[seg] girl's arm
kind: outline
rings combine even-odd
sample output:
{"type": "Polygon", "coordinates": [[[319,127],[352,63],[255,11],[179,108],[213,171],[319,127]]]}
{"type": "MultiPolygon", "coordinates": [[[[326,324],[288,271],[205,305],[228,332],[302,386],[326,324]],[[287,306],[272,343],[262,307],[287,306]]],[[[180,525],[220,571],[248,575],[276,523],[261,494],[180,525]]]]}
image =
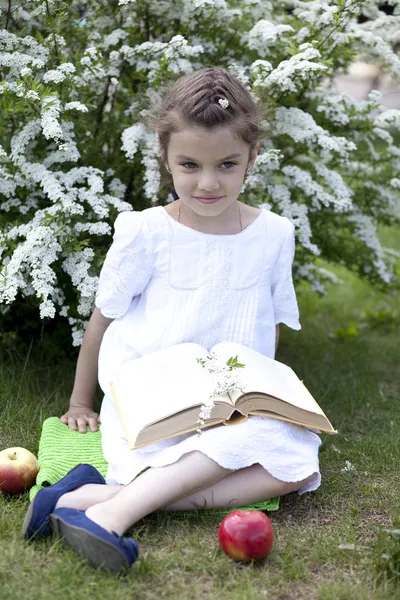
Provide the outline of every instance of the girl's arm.
{"type": "Polygon", "coordinates": [[[275,349],[275,353],[277,349],[278,348],[279,338],[280,332],[279,325],[276,325],[276,336],[275,349]]]}
{"type": "Polygon", "coordinates": [[[105,318],[97,307],[95,308],[88,323],[83,339],[77,362],[74,385],[70,401],[69,409],[65,414],[61,416],[61,421],[73,430],[77,429],[82,433],[86,433],[86,425],[90,426],[91,431],[96,431],[99,420],[99,414],[93,411],[94,399],[98,376],[98,359],[101,342],[105,332],[113,319],[105,318]]]}

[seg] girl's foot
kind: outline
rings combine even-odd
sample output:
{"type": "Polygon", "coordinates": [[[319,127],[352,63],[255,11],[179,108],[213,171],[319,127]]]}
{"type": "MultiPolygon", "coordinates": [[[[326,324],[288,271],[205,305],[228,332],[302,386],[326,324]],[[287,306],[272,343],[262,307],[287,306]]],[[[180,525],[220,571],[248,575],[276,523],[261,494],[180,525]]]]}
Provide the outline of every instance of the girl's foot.
{"type": "Polygon", "coordinates": [[[54,529],[64,540],[67,544],[80,554],[84,555],[92,566],[108,571],[119,572],[129,568],[138,557],[139,553],[139,546],[132,538],[119,536],[106,530],[87,517],[84,511],[70,508],[55,509],[50,518],[54,529]]]}
{"type": "Polygon", "coordinates": [[[32,540],[39,537],[47,537],[51,532],[50,515],[54,510],[59,498],[64,494],[87,484],[105,484],[105,481],[101,474],[92,466],[88,464],[80,464],[75,467],[63,478],[55,484],[46,488],[42,488],[35,496],[29,507],[23,524],[22,531],[23,536],[28,540],[32,540]]]}

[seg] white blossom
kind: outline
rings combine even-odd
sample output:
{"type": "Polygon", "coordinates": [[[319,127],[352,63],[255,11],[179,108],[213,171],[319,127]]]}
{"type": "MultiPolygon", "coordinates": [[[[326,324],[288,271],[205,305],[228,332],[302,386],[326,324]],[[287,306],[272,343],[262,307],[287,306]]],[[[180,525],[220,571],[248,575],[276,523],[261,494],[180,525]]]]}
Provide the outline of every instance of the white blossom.
{"type": "Polygon", "coordinates": [[[48,318],[54,318],[56,311],[54,303],[49,299],[47,299],[41,303],[39,308],[40,310],[40,318],[43,319],[47,317],[48,318]]]}
{"type": "Polygon", "coordinates": [[[126,185],[122,183],[120,179],[116,178],[113,178],[108,186],[110,191],[111,192],[116,196],[120,197],[124,196],[126,189],[126,185]]]}
{"type": "MultiPolygon", "coordinates": [[[[348,220],[353,223],[354,223],[356,235],[364,242],[367,247],[371,249],[374,255],[374,265],[382,280],[389,284],[391,279],[391,275],[388,271],[385,263],[383,250],[377,234],[376,227],[374,224],[373,220],[370,216],[359,213],[356,213],[348,216],[348,220]]],[[[368,272],[369,267],[365,265],[366,272],[368,272]]]]}
{"type": "Polygon", "coordinates": [[[353,24],[351,31],[352,35],[360,40],[366,49],[365,54],[375,58],[385,65],[386,71],[395,77],[400,76],[400,58],[393,50],[392,45],[374,32],[365,29],[358,24],[353,24]]]}
{"type": "Polygon", "coordinates": [[[88,112],[88,110],[87,106],[77,101],[73,101],[66,104],[64,108],[65,111],[70,110],[77,110],[81,112],[88,112]]]}
{"type": "Polygon", "coordinates": [[[103,42],[102,43],[102,47],[105,51],[106,50],[111,46],[113,46],[117,45],[120,41],[125,40],[128,36],[128,32],[122,29],[115,29],[114,31],[105,37],[103,42]]]}
{"type": "Polygon", "coordinates": [[[24,161],[25,161],[24,155],[27,150],[30,143],[36,136],[41,129],[41,124],[39,119],[32,119],[16,134],[12,137],[11,142],[11,158],[16,165],[24,161]]]}
{"type": "MultiPolygon", "coordinates": [[[[210,352],[206,359],[198,359],[198,361],[208,372],[211,382],[211,389],[209,397],[205,399],[204,403],[201,407],[197,422],[200,427],[204,424],[206,420],[210,419],[215,397],[227,395],[237,390],[242,392],[245,391],[245,386],[237,372],[237,367],[228,365],[229,361],[225,362],[218,358],[215,352],[210,352]]],[[[201,430],[200,428],[196,430],[200,436],[201,430]]]]}
{"type": "Polygon", "coordinates": [[[107,223],[103,222],[87,223],[82,223],[80,222],[74,225],[74,229],[77,234],[84,232],[87,232],[92,235],[104,235],[111,234],[112,230],[111,226],[107,223]]]}
{"type": "Polygon", "coordinates": [[[336,171],[331,170],[323,162],[317,162],[313,164],[316,172],[319,176],[325,179],[326,184],[330,189],[335,198],[334,203],[338,212],[347,211],[352,208],[352,197],[354,196],[354,192],[350,188],[344,181],[341,175],[336,171]]]}
{"type": "Polygon", "coordinates": [[[72,285],[79,291],[79,301],[77,309],[79,314],[85,317],[89,316],[93,309],[94,299],[97,291],[98,277],[89,275],[88,271],[91,267],[94,256],[94,251],[90,248],[85,248],[84,250],[70,255],[63,261],[62,266],[64,270],[71,278],[72,285]]]}
{"type": "Polygon", "coordinates": [[[233,62],[229,65],[228,69],[231,73],[235,75],[244,85],[249,86],[250,82],[250,78],[248,74],[248,67],[233,62]]]}
{"type": "Polygon", "coordinates": [[[39,94],[36,92],[32,90],[27,90],[25,96],[26,99],[39,100],[40,98],[39,94]]]}
{"type": "Polygon", "coordinates": [[[348,140],[344,137],[334,136],[317,124],[311,115],[298,108],[293,107],[287,108],[283,107],[279,107],[276,112],[275,123],[275,129],[278,134],[285,134],[289,136],[296,142],[305,142],[311,148],[315,146],[320,146],[320,155],[329,160],[334,152],[343,157],[347,157],[350,152],[357,149],[356,144],[348,140]]]}
{"type": "Polygon", "coordinates": [[[55,164],[59,164],[67,162],[76,162],[80,157],[80,153],[77,147],[77,145],[74,139],[73,124],[65,121],[61,121],[60,124],[62,132],[62,136],[63,142],[58,144],[53,150],[49,150],[48,154],[43,161],[43,165],[48,169],[55,164]]]}
{"type": "Polygon", "coordinates": [[[189,58],[197,57],[205,51],[202,45],[190,46],[185,38],[181,35],[175,35],[168,43],[156,42],[145,42],[133,48],[126,46],[122,46],[120,50],[121,54],[132,66],[136,66],[138,70],[144,69],[148,71],[148,79],[150,84],[156,79],[159,73],[159,61],[163,59],[167,59],[170,70],[177,73],[187,73],[192,71],[193,67],[190,62],[189,58]]]}
{"type": "Polygon", "coordinates": [[[335,203],[335,199],[332,195],[325,191],[323,187],[314,180],[309,172],[294,165],[283,167],[282,171],[284,175],[285,182],[289,189],[296,188],[300,189],[304,194],[312,199],[312,208],[319,210],[323,206],[327,207],[335,203]]]}
{"type": "Polygon", "coordinates": [[[341,469],[341,472],[355,472],[356,470],[356,469],[352,463],[350,461],[346,460],[345,462],[345,466],[341,469]]]}
{"type": "Polygon", "coordinates": [[[49,82],[60,83],[64,81],[69,75],[73,74],[76,70],[75,66],[71,63],[66,62],[59,65],[56,69],[47,71],[43,77],[44,82],[49,83],[49,82]]]}
{"type": "Polygon", "coordinates": [[[335,274],[328,270],[313,263],[299,265],[297,269],[297,276],[309,282],[311,285],[312,290],[320,294],[326,294],[326,288],[324,282],[337,285],[343,283],[343,280],[339,279],[335,274]]]}
{"type": "Polygon", "coordinates": [[[281,62],[265,79],[263,86],[269,88],[273,93],[276,89],[279,93],[284,92],[297,92],[305,81],[309,81],[313,79],[314,75],[319,77],[322,72],[327,70],[327,66],[316,62],[312,61],[321,57],[319,50],[306,43],[299,46],[302,51],[288,59],[281,62]]]}
{"type": "Polygon", "coordinates": [[[230,13],[228,4],[226,0],[186,0],[181,4],[180,18],[182,19],[182,23],[191,23],[196,22],[201,23],[211,16],[217,24],[222,22],[228,17],[230,13]]]}
{"type": "Polygon", "coordinates": [[[48,96],[42,100],[41,121],[43,133],[47,139],[53,138],[51,139],[59,140],[62,135],[62,131],[61,126],[58,120],[61,110],[61,101],[55,96],[48,96]]]}
{"type": "Polygon", "coordinates": [[[133,158],[139,147],[139,143],[146,137],[147,132],[144,125],[142,123],[138,123],[124,130],[122,134],[122,149],[125,153],[128,158],[133,158]]]}
{"type": "Polygon", "coordinates": [[[269,61],[258,59],[250,65],[250,70],[255,78],[253,84],[254,87],[262,86],[265,84],[266,78],[273,68],[272,64],[269,61]]]}
{"type": "Polygon", "coordinates": [[[145,196],[153,202],[155,203],[157,200],[161,177],[158,158],[160,158],[155,140],[155,136],[151,136],[149,144],[149,138],[146,139],[146,144],[143,150],[143,154],[142,163],[145,168],[145,184],[144,188],[145,196]]]}
{"type": "Polygon", "coordinates": [[[263,19],[258,22],[248,34],[248,47],[252,50],[257,50],[260,55],[264,56],[268,55],[269,49],[278,39],[279,42],[282,38],[282,35],[294,31],[290,25],[279,24],[275,24],[263,19]]]}
{"type": "Polygon", "coordinates": [[[21,279],[28,265],[33,288],[40,299],[46,301],[51,294],[56,278],[55,272],[50,265],[56,260],[61,249],[60,245],[54,237],[54,233],[51,228],[42,226],[31,227],[27,230],[25,242],[18,245],[9,261],[0,269],[0,301],[7,303],[11,303],[15,298],[21,283],[21,279]]]}
{"type": "Polygon", "coordinates": [[[68,317],[68,322],[71,326],[72,338],[72,346],[80,346],[82,343],[84,333],[86,324],[86,320],[72,317],[68,317]]]}
{"type": "Polygon", "coordinates": [[[384,128],[390,126],[400,129],[400,110],[396,109],[387,109],[376,117],[375,122],[375,126],[384,128]]]}

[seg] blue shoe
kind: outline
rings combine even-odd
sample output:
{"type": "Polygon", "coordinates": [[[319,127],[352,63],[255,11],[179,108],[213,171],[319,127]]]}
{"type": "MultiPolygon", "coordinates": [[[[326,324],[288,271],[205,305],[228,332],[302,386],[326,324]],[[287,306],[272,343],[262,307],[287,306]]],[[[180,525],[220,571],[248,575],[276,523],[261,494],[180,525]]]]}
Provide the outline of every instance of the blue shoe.
{"type": "Polygon", "coordinates": [[[54,510],[59,498],[64,494],[74,490],[86,484],[105,484],[105,481],[101,474],[92,466],[88,464],[79,464],[66,474],[67,475],[55,484],[46,488],[42,488],[35,496],[29,508],[25,517],[22,529],[22,533],[25,539],[30,540],[40,537],[47,537],[51,532],[50,515],[54,510]]]}
{"type": "Polygon", "coordinates": [[[61,508],[54,511],[51,516],[51,520],[54,530],[63,538],[67,545],[71,547],[80,554],[84,555],[92,566],[108,571],[119,572],[129,568],[138,557],[139,553],[139,546],[132,538],[119,536],[115,533],[111,533],[106,530],[86,516],[85,512],[71,508],[61,508]]]}

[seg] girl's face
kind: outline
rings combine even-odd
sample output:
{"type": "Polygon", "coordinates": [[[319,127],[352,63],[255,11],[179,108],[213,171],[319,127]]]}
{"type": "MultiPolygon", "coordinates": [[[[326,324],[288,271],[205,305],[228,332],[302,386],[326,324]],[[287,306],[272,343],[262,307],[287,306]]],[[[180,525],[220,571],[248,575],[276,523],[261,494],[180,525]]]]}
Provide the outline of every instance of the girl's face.
{"type": "Polygon", "coordinates": [[[257,155],[259,144],[251,154],[249,144],[236,137],[228,126],[224,126],[212,131],[207,130],[201,127],[195,128],[186,128],[179,132],[171,134],[166,161],[172,175],[175,189],[182,203],[200,216],[210,217],[220,215],[235,202],[240,193],[247,167],[251,165],[257,155]]]}

